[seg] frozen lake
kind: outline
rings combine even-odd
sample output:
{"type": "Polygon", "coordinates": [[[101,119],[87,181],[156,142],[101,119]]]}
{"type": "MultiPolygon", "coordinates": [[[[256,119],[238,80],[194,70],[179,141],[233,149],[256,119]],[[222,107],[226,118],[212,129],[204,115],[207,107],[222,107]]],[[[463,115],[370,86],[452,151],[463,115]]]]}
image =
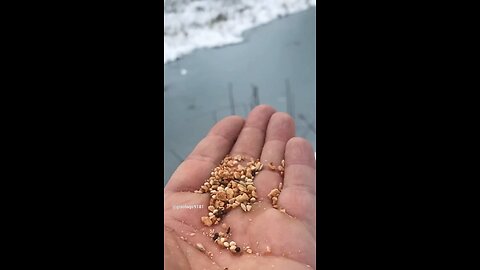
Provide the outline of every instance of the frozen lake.
{"type": "Polygon", "coordinates": [[[252,94],[255,87],[258,94],[258,101],[262,104],[268,104],[280,111],[289,112],[294,115],[297,126],[297,135],[307,138],[316,150],[316,71],[316,27],[315,23],[316,7],[285,17],[246,32],[243,43],[215,49],[200,49],[174,62],[166,63],[164,70],[165,121],[164,125],[165,165],[164,185],[176,168],[217,120],[232,114],[246,116],[255,101],[252,94]]]}

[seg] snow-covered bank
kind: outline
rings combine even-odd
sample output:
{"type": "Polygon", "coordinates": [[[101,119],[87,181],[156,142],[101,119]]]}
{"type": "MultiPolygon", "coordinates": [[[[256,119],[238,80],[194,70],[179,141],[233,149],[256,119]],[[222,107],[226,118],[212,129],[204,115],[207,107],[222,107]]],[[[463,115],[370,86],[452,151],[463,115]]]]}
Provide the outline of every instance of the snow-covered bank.
{"type": "Polygon", "coordinates": [[[316,0],[199,0],[164,0],[164,64],[192,52],[196,49],[203,48],[209,48],[242,42],[242,33],[247,30],[266,23],[283,16],[305,10],[316,5],[316,0]]]}

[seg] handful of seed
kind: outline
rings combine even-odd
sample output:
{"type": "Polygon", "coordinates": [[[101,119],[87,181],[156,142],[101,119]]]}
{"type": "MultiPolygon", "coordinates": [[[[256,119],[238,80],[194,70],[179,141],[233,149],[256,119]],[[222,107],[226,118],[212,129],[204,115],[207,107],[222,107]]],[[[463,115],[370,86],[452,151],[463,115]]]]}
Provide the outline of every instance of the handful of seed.
{"type": "Polygon", "coordinates": [[[240,206],[243,211],[247,212],[251,211],[253,205],[257,200],[256,188],[253,181],[258,172],[262,170],[263,164],[258,160],[251,159],[245,165],[246,159],[240,155],[233,157],[227,155],[223,160],[220,165],[211,172],[211,175],[199,189],[194,193],[210,193],[210,202],[208,208],[209,211],[208,216],[201,217],[201,221],[207,226],[211,226],[219,223],[224,215],[230,210],[240,206]]]}
{"type": "MultiPolygon", "coordinates": [[[[218,224],[229,211],[239,206],[245,212],[251,212],[254,203],[258,200],[254,183],[255,176],[263,169],[263,164],[258,160],[250,159],[247,161],[242,155],[231,156],[227,155],[217,167],[212,171],[210,176],[195,193],[201,194],[206,193],[210,193],[210,199],[208,209],[208,216],[201,217],[201,220],[204,225],[209,227],[218,224]]],[[[227,232],[216,232],[211,228],[209,235],[215,243],[233,253],[240,253],[242,250],[235,242],[230,240],[231,232],[230,228],[224,223],[222,226],[227,232]]],[[[278,210],[277,200],[283,185],[280,183],[279,188],[272,190],[268,196],[272,201],[272,206],[278,210]]],[[[272,171],[278,171],[283,178],[285,164],[283,159],[280,166],[275,166],[270,162],[268,165],[272,171]]],[[[253,251],[248,245],[243,249],[250,255],[253,251]]],[[[198,249],[205,253],[203,246],[197,246],[198,249]]],[[[269,247],[267,247],[267,252],[269,251],[269,247]]],[[[285,212],[282,208],[280,211],[285,212]]]]}

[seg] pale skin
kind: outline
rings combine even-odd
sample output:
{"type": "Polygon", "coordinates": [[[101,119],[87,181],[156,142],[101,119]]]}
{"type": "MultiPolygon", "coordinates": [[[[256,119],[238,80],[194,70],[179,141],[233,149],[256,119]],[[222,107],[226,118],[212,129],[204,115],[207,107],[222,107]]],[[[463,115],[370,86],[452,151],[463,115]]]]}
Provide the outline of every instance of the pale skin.
{"type": "Polygon", "coordinates": [[[295,137],[295,125],[293,120],[288,114],[279,112],[267,105],[260,105],[253,109],[245,120],[238,116],[227,117],[217,123],[173,174],[164,190],[165,199],[164,218],[164,257],[166,269],[196,270],[209,269],[231,270],[264,269],[316,269],[315,251],[316,247],[316,213],[315,209],[316,193],[316,163],[311,145],[304,139],[295,137]],[[279,173],[264,168],[254,179],[259,201],[253,207],[251,212],[245,212],[239,207],[229,211],[220,223],[207,228],[201,221],[201,217],[208,215],[209,194],[199,194],[192,192],[199,189],[211,172],[227,154],[258,158],[265,164],[272,162],[278,166],[285,159],[285,174],[282,178],[279,173]],[[218,245],[207,235],[210,229],[217,231],[226,231],[221,226],[222,222],[231,228],[231,239],[241,247],[250,246],[254,253],[234,254],[218,245]],[[272,189],[277,188],[280,182],[284,187],[278,199],[279,208],[285,208],[287,215],[272,207],[271,201],[267,196],[272,189]],[[179,205],[203,205],[201,209],[173,209],[179,205]],[[195,247],[198,242],[207,250],[203,253],[195,247]],[[213,258],[207,255],[207,251],[212,252],[213,258]]]}

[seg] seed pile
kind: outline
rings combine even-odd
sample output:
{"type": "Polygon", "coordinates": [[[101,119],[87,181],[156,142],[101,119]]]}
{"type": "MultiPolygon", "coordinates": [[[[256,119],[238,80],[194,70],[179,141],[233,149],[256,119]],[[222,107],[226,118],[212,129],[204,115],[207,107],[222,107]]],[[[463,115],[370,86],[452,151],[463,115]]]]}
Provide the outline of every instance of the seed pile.
{"type": "Polygon", "coordinates": [[[205,182],[195,193],[210,193],[210,202],[208,208],[209,211],[208,216],[201,217],[202,223],[207,226],[211,226],[219,223],[224,215],[230,210],[239,207],[245,212],[251,211],[253,205],[257,200],[256,188],[253,181],[255,177],[263,168],[263,164],[258,160],[251,159],[244,165],[246,161],[240,154],[233,157],[227,155],[218,167],[213,170],[210,177],[205,182]]]}

